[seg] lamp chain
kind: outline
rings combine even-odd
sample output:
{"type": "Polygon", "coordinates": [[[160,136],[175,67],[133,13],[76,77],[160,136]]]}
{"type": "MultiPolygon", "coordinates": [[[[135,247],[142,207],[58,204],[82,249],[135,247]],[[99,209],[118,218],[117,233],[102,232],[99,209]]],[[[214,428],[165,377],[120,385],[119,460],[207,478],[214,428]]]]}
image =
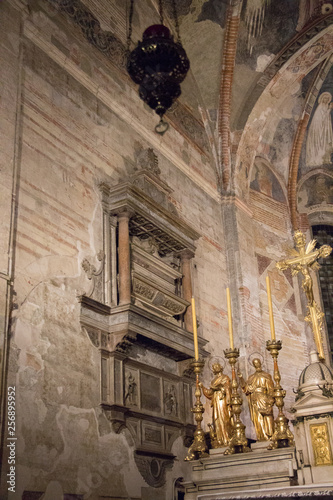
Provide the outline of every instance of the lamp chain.
{"type": "Polygon", "coordinates": [[[162,25],[164,24],[163,7],[163,0],[159,0],[159,7],[160,21],[162,25]]]}
{"type": "Polygon", "coordinates": [[[130,52],[130,48],[132,32],[132,24],[134,5],[134,0],[130,0],[129,20],[128,32],[127,43],[127,50],[128,54],[130,52]]]}
{"type": "Polygon", "coordinates": [[[174,0],[172,0],[173,13],[175,25],[175,28],[177,36],[177,41],[180,42],[181,42],[179,27],[178,17],[177,14],[176,5],[176,1],[174,0]]]}

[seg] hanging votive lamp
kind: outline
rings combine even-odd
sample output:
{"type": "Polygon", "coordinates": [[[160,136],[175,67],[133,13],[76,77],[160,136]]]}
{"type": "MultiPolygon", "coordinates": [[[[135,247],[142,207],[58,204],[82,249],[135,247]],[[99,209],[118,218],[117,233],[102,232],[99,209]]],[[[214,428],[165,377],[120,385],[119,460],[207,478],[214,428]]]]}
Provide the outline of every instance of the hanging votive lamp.
{"type": "Polygon", "coordinates": [[[163,120],[163,116],[181,94],[180,84],[185,78],[190,66],[186,53],[180,41],[178,23],[175,5],[175,1],[173,1],[173,6],[177,36],[177,41],[175,41],[169,30],[163,23],[162,3],[160,0],[160,14],[161,24],[156,24],[148,27],[142,35],[142,39],[134,50],[130,52],[129,48],[131,40],[133,8],[133,0],[131,0],[131,6],[129,24],[128,51],[127,70],[132,80],[139,85],[139,95],[142,100],[160,116],[160,123],[154,128],[156,132],[162,134],[167,130],[168,124],[163,120]]]}

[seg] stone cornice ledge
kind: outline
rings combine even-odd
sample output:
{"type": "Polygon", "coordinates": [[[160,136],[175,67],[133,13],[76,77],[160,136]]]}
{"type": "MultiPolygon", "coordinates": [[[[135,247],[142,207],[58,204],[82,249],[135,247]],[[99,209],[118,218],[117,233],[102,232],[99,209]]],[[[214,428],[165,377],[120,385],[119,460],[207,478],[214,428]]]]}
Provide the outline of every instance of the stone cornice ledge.
{"type": "Polygon", "coordinates": [[[24,28],[23,33],[27,38],[44,52],[55,62],[64,69],[83,86],[94,95],[121,119],[131,127],[178,168],[196,184],[202,188],[210,197],[219,202],[220,196],[216,188],[215,188],[194,170],[189,167],[170,147],[163,143],[163,138],[159,136],[151,130],[145,129],[139,119],[135,117],[116,100],[113,98],[112,93],[108,92],[99,85],[73,62],[51,43],[43,37],[43,33],[30,21],[26,20],[24,24],[24,28]]]}
{"type": "Polygon", "coordinates": [[[326,496],[333,493],[333,483],[329,483],[325,484],[315,484],[303,486],[284,487],[269,489],[263,489],[249,490],[241,492],[234,492],[230,491],[227,493],[197,495],[197,500],[233,500],[244,499],[248,500],[252,498],[255,499],[265,499],[270,498],[274,499],[279,498],[286,498],[295,497],[295,499],[300,498],[309,497],[309,499],[313,498],[317,499],[317,497],[326,496]]]}

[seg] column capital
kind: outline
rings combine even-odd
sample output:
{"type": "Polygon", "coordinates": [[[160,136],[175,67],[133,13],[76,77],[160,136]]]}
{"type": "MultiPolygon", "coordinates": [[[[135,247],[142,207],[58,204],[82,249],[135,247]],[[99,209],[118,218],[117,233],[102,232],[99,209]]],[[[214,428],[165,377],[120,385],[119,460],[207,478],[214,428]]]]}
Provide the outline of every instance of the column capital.
{"type": "Polygon", "coordinates": [[[134,215],[135,211],[129,207],[122,207],[116,212],[114,212],[114,216],[115,214],[118,218],[118,220],[123,219],[128,219],[128,220],[134,215]]]}
{"type": "Polygon", "coordinates": [[[194,251],[191,250],[187,248],[179,252],[178,255],[181,259],[183,261],[187,260],[191,260],[194,256],[195,255],[194,251]]]}

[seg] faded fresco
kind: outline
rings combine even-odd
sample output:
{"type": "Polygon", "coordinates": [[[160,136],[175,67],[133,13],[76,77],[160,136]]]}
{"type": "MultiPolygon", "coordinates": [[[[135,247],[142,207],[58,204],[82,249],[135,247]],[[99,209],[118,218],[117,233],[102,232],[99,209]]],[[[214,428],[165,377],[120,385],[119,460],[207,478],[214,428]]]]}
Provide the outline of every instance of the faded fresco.
{"type": "Polygon", "coordinates": [[[270,2],[266,0],[251,0],[244,3],[242,15],[242,21],[245,25],[246,29],[242,31],[239,41],[238,48],[237,63],[242,64],[251,65],[254,70],[258,72],[258,57],[264,57],[267,61],[271,54],[277,54],[289,39],[296,34],[296,29],[298,25],[299,15],[299,9],[298,2],[290,2],[290,0],[282,0],[278,2],[270,2]]]}
{"type": "Polygon", "coordinates": [[[332,100],[332,94],[329,92],[322,92],[318,99],[318,104],[313,114],[311,122],[309,126],[306,145],[306,165],[318,167],[332,163],[333,143],[332,114],[333,103],[332,100]]]}
{"type": "Polygon", "coordinates": [[[250,184],[250,188],[256,191],[266,195],[282,203],[286,203],[286,199],[284,193],[280,184],[278,180],[271,170],[266,166],[264,162],[257,160],[254,165],[252,172],[250,184]]]}
{"type": "MultiPolygon", "coordinates": [[[[184,461],[195,424],[191,360],[194,355],[191,329],[169,322],[153,311],[118,300],[131,282],[133,249],[130,260],[124,258],[135,222],[142,215],[140,228],[156,220],[156,237],[179,239],[181,258],[163,257],[160,268],[145,247],[139,245],[142,278],[148,279],[148,266],[156,266],[156,284],[175,290],[173,276],[163,279],[164,267],[175,264],[190,283],[196,300],[200,356],[207,361],[200,377],[204,386],[209,383],[211,362],[229,346],[226,286],[231,289],[235,347],[240,347],[239,368],[245,373],[252,353],[259,353],[273,370],[266,344],[269,337],[269,316],[265,277],[271,278],[276,338],[284,341],[279,363],[286,395],[284,407],[288,420],[299,375],[306,365],[313,341],[303,320],[301,288],[290,272],[282,274],[274,267],[292,245],[292,212],[305,229],[312,221],[305,213],[315,212],[316,220],[331,224],[333,211],[332,122],[333,74],[323,60],[333,56],[332,16],[324,22],[318,14],[322,0],[176,0],[180,32],[192,68],[182,87],[182,96],[166,118],[170,126],[164,137],[153,132],[158,119],[143,103],[125,71],[130,1],[112,0],[47,0],[28,2],[1,0],[0,11],[5,23],[1,35],[3,80],[0,85],[3,111],[0,115],[1,142],[0,225],[0,353],[2,384],[17,385],[17,486],[20,498],[105,498],[161,500],[185,496],[176,484],[190,484],[192,470],[184,461]],[[107,257],[97,265],[104,285],[98,297],[86,292],[89,273],[101,248],[107,257]],[[293,207],[298,159],[301,146],[299,190],[299,207],[293,207]],[[127,192],[139,212],[134,215],[121,194],[127,192]],[[298,134],[304,113],[311,114],[308,126],[298,134]],[[305,32],[310,24],[315,28],[296,43],[294,37],[305,32]]],[[[132,49],[148,26],[159,22],[159,1],[134,2],[132,49]]],[[[173,0],[163,0],[165,21],[174,36],[173,0]]],[[[202,427],[205,433],[212,419],[210,405],[206,401],[202,427]]],[[[322,462],[328,462],[317,431],[313,441],[322,462]]],[[[248,435],[252,435],[249,406],[244,404],[243,415],[248,435]]],[[[7,468],[3,468],[0,498],[7,498],[7,468]]],[[[229,478],[221,487],[228,492],[233,480],[229,478]]],[[[190,299],[183,285],[179,298],[190,299]]],[[[5,465],[9,451],[8,447],[0,460],[5,465]]],[[[269,467],[270,480],[277,473],[269,467]]]]}
{"type": "MultiPolygon", "coordinates": [[[[314,168],[331,168],[333,160],[333,116],[332,112],[333,104],[332,98],[333,94],[333,67],[328,72],[326,78],[321,86],[319,94],[312,110],[303,146],[300,164],[300,176],[305,173],[314,168]]],[[[304,93],[307,89],[302,89],[304,93]]]]}
{"type": "Polygon", "coordinates": [[[325,204],[329,205],[333,204],[333,178],[326,175],[319,173],[321,174],[314,175],[307,179],[301,186],[300,190],[298,194],[298,211],[306,211],[306,209],[313,206],[325,204]]]}

